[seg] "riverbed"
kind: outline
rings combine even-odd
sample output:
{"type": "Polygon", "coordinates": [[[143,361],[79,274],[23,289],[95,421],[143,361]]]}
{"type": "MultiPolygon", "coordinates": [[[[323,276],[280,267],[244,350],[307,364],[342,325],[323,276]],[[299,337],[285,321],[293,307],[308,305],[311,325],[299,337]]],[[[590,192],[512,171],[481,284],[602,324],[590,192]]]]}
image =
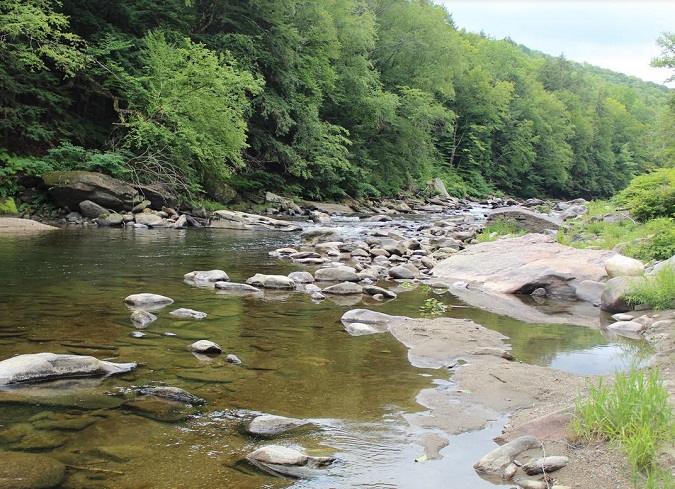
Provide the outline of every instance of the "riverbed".
{"type": "Polygon", "coordinates": [[[139,368],[128,374],[67,389],[38,389],[0,393],[0,449],[47,453],[70,465],[63,488],[212,487],[216,485],[241,488],[278,487],[384,487],[417,488],[422,477],[427,488],[446,487],[448,479],[458,481],[454,487],[493,487],[474,473],[470,465],[495,446],[492,440],[507,420],[495,418],[485,430],[456,436],[442,452],[443,459],[427,463],[414,462],[423,453],[405,417],[426,410],[417,401],[420,391],[447,388],[452,384],[452,371],[412,367],[403,345],[388,334],[351,338],[338,320],[349,308],[360,307],[417,318],[423,301],[433,297],[449,306],[447,317],[467,318],[507,336],[512,354],[522,362],[578,373],[603,374],[624,366],[649,351],[645,344],[604,337],[599,328],[527,323],[468,307],[451,294],[392,282],[379,285],[394,289],[400,297],[387,303],[366,299],[358,303],[315,302],[301,292],[268,292],[254,296],[235,296],[190,286],[181,279],[187,271],[225,269],[233,282],[243,282],[255,273],[284,274],[297,270],[312,270],[268,255],[272,249],[297,244],[298,236],[292,234],[201,229],[175,230],[67,229],[34,235],[0,235],[0,360],[21,353],[53,352],[85,354],[118,362],[139,362],[139,368]],[[321,429],[298,433],[281,439],[284,444],[302,446],[312,454],[337,456],[338,461],[324,477],[298,482],[272,477],[242,462],[244,455],[267,441],[244,434],[242,424],[257,411],[313,420],[321,429]],[[160,421],[124,406],[133,388],[148,385],[172,385],[206,399],[206,405],[185,413],[181,419],[160,421]],[[148,292],[170,296],[176,303],[156,313],[160,317],[138,336],[123,300],[129,294],[148,292]],[[210,339],[241,359],[241,365],[231,365],[222,358],[198,358],[185,348],[198,339],[210,339]],[[203,321],[172,318],[168,312],[181,306],[208,313],[203,321]],[[84,420],[72,429],[61,429],[72,419],[84,420]]]}

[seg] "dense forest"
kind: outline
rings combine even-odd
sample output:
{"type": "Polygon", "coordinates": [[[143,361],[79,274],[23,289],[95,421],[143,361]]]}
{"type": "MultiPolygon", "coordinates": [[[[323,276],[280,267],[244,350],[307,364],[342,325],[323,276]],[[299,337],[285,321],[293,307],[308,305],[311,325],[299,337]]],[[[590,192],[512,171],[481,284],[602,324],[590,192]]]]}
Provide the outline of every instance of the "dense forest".
{"type": "Polygon", "coordinates": [[[623,188],[632,177],[654,168],[674,165],[673,106],[668,88],[599,68],[540,53],[510,41],[458,30],[449,11],[427,0],[241,0],[237,1],[197,0],[0,0],[0,177],[8,194],[10,176],[53,169],[90,169],[124,178],[165,184],[184,194],[217,196],[223,182],[241,191],[267,189],[311,198],[374,197],[421,192],[430,178],[442,178],[451,194],[480,196],[500,192],[511,196],[606,197],[623,188]]]}

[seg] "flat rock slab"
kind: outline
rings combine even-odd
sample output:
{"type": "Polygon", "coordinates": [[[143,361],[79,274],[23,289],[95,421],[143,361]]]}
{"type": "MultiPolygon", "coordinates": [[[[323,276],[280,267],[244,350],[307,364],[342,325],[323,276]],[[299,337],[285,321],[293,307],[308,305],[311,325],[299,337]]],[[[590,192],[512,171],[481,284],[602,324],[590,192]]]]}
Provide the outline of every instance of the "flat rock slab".
{"type": "Polygon", "coordinates": [[[57,354],[51,353],[38,353],[19,355],[0,362],[0,386],[9,386],[17,384],[66,378],[92,376],[107,376],[130,371],[136,367],[136,363],[117,363],[102,361],[90,356],[57,354]]]}
{"type": "Polygon", "coordinates": [[[576,284],[584,280],[600,281],[606,275],[605,261],[617,253],[609,251],[577,249],[559,244],[551,237],[539,234],[531,234],[520,237],[501,239],[491,242],[479,243],[449,257],[433,268],[433,276],[441,280],[450,281],[460,280],[479,285],[490,291],[513,294],[518,293],[530,294],[536,288],[543,287],[551,295],[575,297],[576,284]]]}
{"type": "Polygon", "coordinates": [[[557,218],[532,211],[524,207],[516,206],[509,206],[511,207],[498,208],[491,211],[487,218],[487,225],[501,219],[506,219],[515,221],[518,228],[527,231],[534,233],[540,233],[547,229],[556,230],[563,224],[563,221],[557,218]]]}
{"type": "Polygon", "coordinates": [[[236,211],[222,210],[214,212],[209,222],[209,226],[213,228],[235,229],[242,230],[270,230],[290,232],[302,230],[301,226],[288,221],[274,219],[264,216],[236,211]]]}
{"type": "Polygon", "coordinates": [[[57,227],[46,225],[33,220],[9,217],[0,217],[0,234],[11,234],[24,233],[36,231],[46,231],[59,229],[57,227]]]}

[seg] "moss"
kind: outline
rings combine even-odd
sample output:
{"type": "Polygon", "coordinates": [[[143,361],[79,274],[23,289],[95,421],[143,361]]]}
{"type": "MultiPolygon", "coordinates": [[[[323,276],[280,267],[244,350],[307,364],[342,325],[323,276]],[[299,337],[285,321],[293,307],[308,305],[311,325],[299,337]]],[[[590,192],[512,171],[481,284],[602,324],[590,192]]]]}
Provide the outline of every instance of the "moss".
{"type": "Polygon", "coordinates": [[[13,198],[9,197],[7,198],[0,198],[0,215],[18,215],[18,210],[15,202],[13,198]]]}

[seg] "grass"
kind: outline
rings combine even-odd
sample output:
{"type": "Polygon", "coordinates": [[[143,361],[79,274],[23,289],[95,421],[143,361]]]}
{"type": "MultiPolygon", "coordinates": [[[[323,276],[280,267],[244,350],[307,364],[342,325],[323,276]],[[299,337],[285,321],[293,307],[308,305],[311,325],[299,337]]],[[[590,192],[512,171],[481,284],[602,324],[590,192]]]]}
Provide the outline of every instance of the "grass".
{"type": "Polygon", "coordinates": [[[584,398],[579,394],[575,402],[575,412],[570,425],[576,439],[588,441],[601,440],[616,444],[624,451],[631,466],[636,486],[647,487],[672,487],[673,478],[669,472],[657,466],[660,451],[675,438],[675,416],[668,402],[669,393],[664,387],[658,369],[641,370],[636,366],[632,366],[628,371],[617,373],[613,384],[606,384],[602,379],[595,385],[589,382],[589,395],[584,398]]]}
{"type": "Polygon", "coordinates": [[[655,310],[660,310],[672,308],[675,303],[675,266],[671,265],[667,265],[660,268],[658,271],[646,276],[641,280],[632,282],[624,296],[625,300],[631,305],[640,304],[649,304],[655,310]]]}
{"type": "Polygon", "coordinates": [[[518,228],[517,222],[512,219],[499,218],[484,228],[482,232],[476,236],[477,242],[485,242],[494,241],[503,236],[521,236],[527,233],[526,231],[520,230],[518,228]]]}

